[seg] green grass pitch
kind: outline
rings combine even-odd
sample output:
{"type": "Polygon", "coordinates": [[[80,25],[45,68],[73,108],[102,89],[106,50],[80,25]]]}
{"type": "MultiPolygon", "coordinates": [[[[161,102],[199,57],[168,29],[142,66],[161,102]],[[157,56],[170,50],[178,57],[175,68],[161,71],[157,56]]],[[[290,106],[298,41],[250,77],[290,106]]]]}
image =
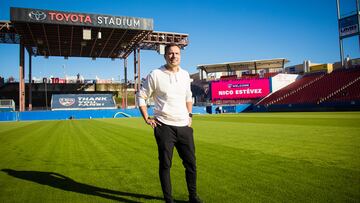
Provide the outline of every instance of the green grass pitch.
{"type": "MultiPolygon", "coordinates": [[[[195,115],[193,123],[198,169],[198,191],[201,198],[210,203],[233,202],[360,202],[360,112],[324,112],[320,113],[248,113],[224,115],[195,115]]],[[[162,195],[158,175],[157,149],[152,129],[139,118],[120,119],[12,122],[0,122],[0,202],[69,202],[73,203],[108,202],[161,202],[162,195]]],[[[188,199],[183,167],[177,153],[175,151],[171,174],[174,198],[182,203],[188,199]]]]}

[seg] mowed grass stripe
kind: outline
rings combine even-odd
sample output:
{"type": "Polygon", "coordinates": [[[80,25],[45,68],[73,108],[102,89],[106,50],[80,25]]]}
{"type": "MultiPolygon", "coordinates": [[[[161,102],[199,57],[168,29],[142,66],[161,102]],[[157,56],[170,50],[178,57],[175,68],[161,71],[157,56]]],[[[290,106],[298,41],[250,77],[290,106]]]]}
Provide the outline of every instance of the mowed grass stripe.
{"type": "MultiPolygon", "coordinates": [[[[95,120],[88,123],[87,121],[62,121],[62,125],[55,121],[50,121],[51,124],[47,123],[48,129],[41,133],[37,132],[37,134],[50,135],[49,139],[43,139],[44,145],[40,147],[44,149],[46,145],[52,145],[52,148],[47,148],[49,153],[42,156],[43,160],[36,159],[38,156],[34,153],[28,153],[35,156],[31,161],[32,163],[44,161],[45,162],[50,162],[46,157],[50,156],[59,163],[45,163],[47,165],[52,165],[56,170],[51,171],[58,172],[64,175],[72,174],[69,176],[80,182],[87,183],[97,182],[93,185],[101,186],[105,184],[105,188],[112,188],[119,189],[119,186],[123,186],[122,191],[129,191],[127,186],[131,186],[134,192],[142,185],[140,180],[146,180],[147,176],[135,175],[143,173],[143,170],[139,170],[139,162],[136,162],[132,155],[135,151],[132,146],[137,143],[126,143],[123,139],[121,133],[118,135],[113,134],[109,136],[107,131],[99,130],[99,124],[104,124],[95,120]],[[106,137],[111,137],[111,142],[106,143],[106,137]],[[54,125],[58,127],[57,131],[51,130],[54,125]],[[107,184],[107,180],[116,180],[110,184],[107,184]],[[118,171],[127,173],[119,175],[118,171]],[[51,141],[51,138],[56,138],[56,141],[51,141]],[[105,173],[98,172],[105,169],[105,173]],[[133,171],[129,166],[136,169],[133,171]],[[108,144],[103,146],[103,143],[108,144]],[[57,153],[50,153],[53,151],[57,153]],[[92,177],[90,180],[89,175],[92,177]],[[71,129],[70,131],[66,129],[71,129]]],[[[23,168],[34,169],[34,163],[32,167],[23,165],[23,168]]],[[[155,166],[149,168],[155,177],[156,172],[152,170],[155,166]]],[[[113,132],[120,132],[126,130],[119,128],[113,132]]],[[[47,171],[47,168],[37,167],[43,171],[47,171]]],[[[38,145],[30,148],[35,148],[40,149],[38,145]]],[[[154,182],[153,176],[150,182],[154,182]]],[[[145,160],[141,157],[140,161],[145,160]]],[[[28,144],[32,145],[30,140],[28,144]]]]}
{"type": "MultiPolygon", "coordinates": [[[[30,171],[34,170],[39,171],[47,171],[50,167],[52,172],[55,169],[45,163],[47,156],[51,156],[50,160],[57,157],[53,157],[53,151],[58,152],[55,143],[57,143],[56,131],[61,129],[60,122],[41,122],[43,125],[38,125],[39,123],[35,122],[32,130],[28,129],[28,132],[23,132],[22,128],[17,132],[13,133],[21,137],[15,141],[13,146],[16,148],[16,153],[12,153],[6,154],[11,162],[6,163],[6,167],[1,167],[3,168],[23,170],[24,169],[30,171]]],[[[10,187],[10,191],[14,191],[15,195],[6,197],[6,201],[14,202],[27,201],[27,199],[34,200],[42,196],[45,201],[52,198],[53,193],[50,191],[54,188],[44,187],[43,185],[35,184],[31,181],[24,179],[15,179],[13,178],[5,184],[15,183],[18,187],[10,187]],[[19,187],[22,191],[28,191],[24,193],[25,192],[16,193],[19,187]]],[[[10,135],[6,137],[13,139],[15,136],[10,135]]],[[[34,181],[39,181],[39,179],[35,179],[34,181]]]]}
{"type": "Polygon", "coordinates": [[[42,123],[38,122],[34,122],[29,125],[23,126],[5,134],[2,134],[1,139],[3,146],[0,151],[8,155],[3,158],[5,158],[4,162],[16,162],[21,165],[21,160],[25,162],[30,162],[34,161],[33,157],[43,149],[45,145],[51,141],[51,137],[46,135],[42,133],[44,131],[49,132],[55,125],[51,124],[54,122],[48,122],[42,123]],[[16,159],[14,159],[11,155],[16,155],[16,159]],[[46,142],[42,141],[46,140],[46,142]]]}
{"type": "Polygon", "coordinates": [[[214,116],[214,115],[208,117],[206,116],[198,116],[200,120],[205,120],[208,122],[235,122],[248,123],[255,124],[253,123],[266,124],[294,125],[311,126],[333,126],[334,122],[338,124],[338,127],[352,127],[357,126],[357,128],[360,128],[358,124],[358,119],[351,117],[322,117],[324,116],[318,117],[316,116],[312,117],[308,115],[301,117],[295,117],[291,116],[289,117],[276,115],[273,117],[264,116],[258,117],[253,113],[249,115],[232,115],[228,116],[223,114],[214,116]],[[342,122],[340,123],[337,123],[339,120],[342,122]]]}
{"type": "Polygon", "coordinates": [[[200,190],[206,188],[211,195],[208,200],[214,202],[222,198],[226,203],[236,199],[240,202],[247,202],[251,201],[260,202],[268,201],[273,202],[285,201],[306,202],[312,200],[322,201],[326,202],[336,200],[335,202],[341,201],[356,200],[359,196],[358,191],[359,171],[326,166],[320,166],[311,162],[293,158],[292,159],[273,155],[265,154],[258,151],[248,151],[230,147],[221,147],[221,153],[218,152],[219,146],[215,144],[198,143],[198,148],[202,148],[201,152],[198,152],[199,177],[203,177],[200,181],[200,190]],[[349,197],[348,194],[357,194],[349,197]],[[209,185],[215,186],[209,189],[209,185]]]}
{"type": "MultiPolygon", "coordinates": [[[[195,128],[205,128],[207,136],[203,140],[201,136],[199,140],[209,143],[215,143],[221,145],[233,147],[240,149],[260,151],[262,153],[270,154],[292,158],[292,157],[309,161],[320,162],[323,164],[335,165],[341,167],[347,167],[360,168],[360,163],[358,160],[360,138],[358,125],[351,127],[345,128],[340,128],[336,125],[341,125],[341,119],[329,127],[321,126],[314,126],[310,128],[302,125],[280,124],[265,124],[242,122],[242,115],[238,115],[240,118],[238,122],[234,121],[230,122],[224,118],[225,122],[217,122],[218,125],[209,125],[206,119],[212,120],[211,116],[207,117],[199,117],[202,119],[194,124],[195,128]],[[222,128],[217,127],[222,125],[222,128]]],[[[234,115],[231,115],[231,120],[234,120],[234,115]]],[[[306,120],[302,122],[312,122],[306,120]]],[[[360,123],[359,119],[356,120],[360,123]]]]}
{"type": "MultiPolygon", "coordinates": [[[[312,113],[283,113],[194,116],[194,123],[196,150],[199,171],[198,178],[200,195],[207,202],[358,202],[360,198],[359,142],[359,133],[360,113],[356,112],[312,113]]],[[[160,202],[161,191],[157,173],[157,151],[152,129],[139,118],[124,119],[80,120],[28,122],[24,126],[21,121],[18,127],[12,123],[1,123],[0,138],[0,169],[11,169],[19,171],[54,172],[71,179],[77,183],[77,187],[84,190],[71,190],[50,185],[39,184],[34,180],[28,180],[11,176],[2,171],[0,173],[0,201],[19,202],[154,202],[160,202]],[[100,193],[88,193],[94,189],[103,191],[100,193]]],[[[175,150],[172,172],[175,199],[186,200],[187,194],[183,167],[175,150]]]]}
{"type": "MultiPolygon", "coordinates": [[[[156,190],[156,196],[160,197],[162,196],[158,179],[158,174],[157,170],[158,166],[157,157],[157,148],[155,139],[153,135],[153,130],[140,119],[136,118],[136,119],[131,118],[129,119],[119,120],[115,119],[107,120],[98,120],[105,123],[109,131],[115,131],[120,125],[122,131],[118,130],[118,136],[124,141],[125,139],[128,143],[132,143],[129,146],[132,150],[127,151],[128,162],[135,163],[134,168],[140,176],[133,180],[132,181],[138,184],[135,189],[137,190],[141,188],[146,192],[150,187],[156,190]],[[129,156],[132,152],[134,156],[129,156]],[[143,178],[144,176],[149,178],[143,178]]],[[[174,150],[174,157],[173,164],[174,168],[172,171],[172,177],[174,177],[173,186],[174,193],[175,198],[185,199],[187,198],[186,185],[184,179],[184,171],[180,160],[174,150]]]]}
{"type": "MultiPolygon", "coordinates": [[[[111,171],[115,171],[114,175],[108,171],[110,170],[102,171],[105,175],[110,176],[106,179],[116,181],[118,182],[109,183],[110,188],[122,191],[131,191],[136,192],[139,194],[146,194],[147,189],[153,185],[154,181],[154,177],[158,177],[156,171],[152,170],[158,166],[154,165],[148,168],[148,164],[155,163],[154,160],[155,156],[149,159],[149,153],[135,141],[136,131],[132,132],[123,127],[110,130],[99,127],[104,124],[99,121],[95,121],[98,134],[101,134],[101,139],[96,140],[103,143],[96,145],[102,148],[98,151],[104,152],[108,149],[114,148],[108,153],[114,158],[112,162],[106,163],[106,158],[99,157],[99,159],[103,159],[102,163],[94,170],[99,170],[100,165],[108,165],[112,163],[114,167],[111,171]],[[108,136],[110,142],[105,141],[108,136]],[[148,174],[154,174],[151,176],[148,174]]],[[[88,135],[95,138],[99,138],[99,136],[88,135]]],[[[154,148],[150,149],[156,152],[154,148]]],[[[111,129],[113,126],[109,126],[111,129]]],[[[155,155],[155,153],[151,154],[155,155]]]]}
{"type": "MultiPolygon", "coordinates": [[[[126,131],[126,129],[117,129],[113,131],[105,131],[98,125],[103,123],[94,120],[84,125],[77,125],[79,129],[75,130],[79,132],[77,141],[82,143],[80,147],[83,156],[78,164],[83,165],[82,167],[98,173],[105,170],[105,175],[109,176],[107,171],[117,170],[132,174],[138,173],[137,170],[143,165],[138,165],[134,159],[133,154],[135,157],[142,155],[132,147],[137,143],[132,143],[123,137],[127,137],[119,133],[115,133],[121,131],[126,131]],[[136,170],[132,170],[135,166],[136,170]]],[[[124,186],[134,184],[127,184],[129,180],[125,178],[122,181],[124,186]]],[[[142,156],[139,160],[147,162],[147,156],[142,156]]],[[[108,180],[113,180],[115,177],[109,177],[108,180]]],[[[99,177],[102,179],[107,179],[103,177],[99,177]]],[[[77,122],[83,122],[82,120],[77,122]]],[[[130,175],[129,178],[133,178],[130,175]]]]}

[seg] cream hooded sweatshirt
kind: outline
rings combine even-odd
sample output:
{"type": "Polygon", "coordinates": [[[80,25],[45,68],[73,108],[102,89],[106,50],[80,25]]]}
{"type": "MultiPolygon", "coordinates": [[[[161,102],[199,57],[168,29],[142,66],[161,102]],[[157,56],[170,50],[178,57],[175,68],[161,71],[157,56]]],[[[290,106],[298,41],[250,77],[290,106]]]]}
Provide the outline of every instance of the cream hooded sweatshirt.
{"type": "Polygon", "coordinates": [[[154,111],[154,115],[157,120],[168,125],[177,126],[187,126],[189,123],[189,113],[186,107],[186,102],[192,102],[192,94],[190,86],[190,77],[188,72],[184,70],[179,67],[179,71],[175,73],[167,70],[165,66],[161,66],[161,67],[152,71],[147,77],[144,83],[137,95],[138,102],[139,106],[146,106],[146,100],[153,96],[155,104],[154,111]]]}

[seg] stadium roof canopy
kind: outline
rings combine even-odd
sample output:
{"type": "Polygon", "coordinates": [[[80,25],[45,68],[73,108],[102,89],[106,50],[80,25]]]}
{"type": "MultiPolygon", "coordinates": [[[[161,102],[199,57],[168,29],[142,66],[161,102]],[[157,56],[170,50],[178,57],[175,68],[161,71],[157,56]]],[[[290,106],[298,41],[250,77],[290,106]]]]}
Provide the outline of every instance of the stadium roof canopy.
{"type": "Polygon", "coordinates": [[[35,9],[23,8],[11,8],[11,23],[16,33],[21,36],[21,41],[27,50],[34,55],[51,56],[77,57],[126,58],[134,49],[137,44],[153,31],[153,19],[138,18],[134,17],[114,16],[98,14],[92,14],[35,9]]]}
{"type": "Polygon", "coordinates": [[[182,48],[188,45],[188,34],[168,32],[161,32],[153,31],[153,19],[121,16],[114,16],[98,14],[91,14],[26,8],[10,8],[11,21],[0,21],[0,43],[8,43],[21,44],[26,48],[28,52],[34,56],[43,56],[84,57],[101,58],[127,58],[131,52],[137,48],[147,50],[155,50],[160,51],[166,44],[175,43],[182,48]]]}
{"type": "Polygon", "coordinates": [[[51,56],[74,57],[109,58],[113,59],[118,58],[124,59],[124,67],[125,83],[127,83],[127,57],[134,51],[134,80],[137,81],[136,88],[140,88],[140,49],[157,50],[162,54],[166,44],[173,43],[178,45],[182,48],[188,45],[188,35],[186,34],[163,32],[153,32],[153,19],[122,16],[115,16],[99,14],[93,14],[26,8],[10,8],[10,21],[0,21],[0,43],[20,44],[19,49],[19,111],[25,111],[25,71],[24,67],[25,63],[24,50],[26,49],[29,54],[29,109],[32,109],[31,85],[32,71],[31,58],[38,55],[47,57],[51,56]]]}
{"type": "Polygon", "coordinates": [[[215,64],[205,64],[199,65],[198,64],[197,69],[205,71],[207,73],[222,72],[243,71],[250,70],[269,69],[284,68],[285,63],[287,63],[290,61],[284,58],[277,58],[279,59],[258,60],[247,61],[231,62],[215,64]]]}

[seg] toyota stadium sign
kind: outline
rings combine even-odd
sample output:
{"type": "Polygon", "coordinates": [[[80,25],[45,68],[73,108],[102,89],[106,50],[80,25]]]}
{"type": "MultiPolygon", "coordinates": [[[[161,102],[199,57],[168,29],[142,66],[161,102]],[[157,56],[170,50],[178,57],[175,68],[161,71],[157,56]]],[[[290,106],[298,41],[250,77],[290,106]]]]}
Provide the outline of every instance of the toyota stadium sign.
{"type": "Polygon", "coordinates": [[[267,96],[270,92],[270,83],[269,79],[245,79],[243,80],[235,80],[221,81],[217,81],[211,82],[211,91],[212,95],[211,97],[213,101],[220,100],[225,100],[246,99],[261,98],[267,96]]]}
{"type": "Polygon", "coordinates": [[[153,19],[149,19],[132,17],[119,16],[115,16],[96,14],[89,14],[74,12],[70,12],[47,10],[38,9],[20,8],[11,8],[11,21],[18,22],[25,22],[51,24],[75,25],[84,26],[104,27],[113,28],[126,29],[149,30],[153,30],[153,19]]]}
{"type": "Polygon", "coordinates": [[[54,94],[53,96],[52,94],[51,106],[52,110],[78,110],[99,109],[116,109],[116,105],[114,100],[111,94],[54,94]]]}

